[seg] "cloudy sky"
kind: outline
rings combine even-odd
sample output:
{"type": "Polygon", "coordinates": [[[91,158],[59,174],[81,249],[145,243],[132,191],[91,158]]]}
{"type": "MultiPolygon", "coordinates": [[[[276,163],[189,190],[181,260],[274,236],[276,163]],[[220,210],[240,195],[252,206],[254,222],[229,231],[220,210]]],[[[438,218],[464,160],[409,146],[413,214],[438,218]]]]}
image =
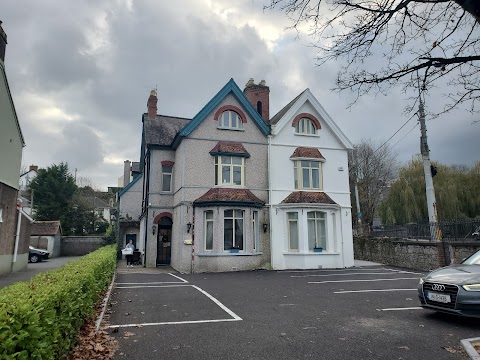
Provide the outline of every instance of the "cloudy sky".
{"type": "MultiPolygon", "coordinates": [[[[331,92],[339,64],[328,63],[318,68],[314,62],[316,53],[307,35],[285,29],[290,22],[280,11],[262,10],[268,0],[188,0],[169,1],[147,0],[96,0],[74,1],[48,0],[2,0],[0,19],[8,36],[5,65],[12,93],[26,142],[23,157],[23,166],[34,164],[45,167],[65,160],[72,170],[78,168],[78,177],[89,178],[98,189],[116,185],[118,176],[122,175],[124,159],[138,161],[141,135],[141,114],[146,111],[146,102],[151,88],[158,88],[158,113],[192,118],[231,77],[242,88],[251,76],[257,82],[264,78],[270,87],[270,114],[274,114],[305,88],[309,88],[354,144],[368,137],[379,145],[391,137],[410,116],[403,113],[407,101],[399,89],[392,89],[387,95],[363,96],[351,109],[346,108],[353,98],[348,92],[331,92]]],[[[480,158],[480,124],[471,125],[475,117],[465,111],[457,111],[427,122],[431,158],[445,164],[472,164],[480,158]]],[[[389,143],[402,163],[419,153],[419,129],[414,118],[389,143]]],[[[442,99],[432,94],[425,101],[438,104],[442,99]]]]}

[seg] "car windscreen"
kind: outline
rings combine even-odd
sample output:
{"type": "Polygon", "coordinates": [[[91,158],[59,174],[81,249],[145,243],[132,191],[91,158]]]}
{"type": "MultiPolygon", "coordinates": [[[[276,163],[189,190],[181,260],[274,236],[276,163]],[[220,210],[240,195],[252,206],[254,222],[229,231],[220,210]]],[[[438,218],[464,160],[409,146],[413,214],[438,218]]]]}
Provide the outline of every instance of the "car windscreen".
{"type": "Polygon", "coordinates": [[[480,265],[480,250],[478,251],[469,257],[464,261],[463,260],[462,264],[471,265],[480,265]]]}

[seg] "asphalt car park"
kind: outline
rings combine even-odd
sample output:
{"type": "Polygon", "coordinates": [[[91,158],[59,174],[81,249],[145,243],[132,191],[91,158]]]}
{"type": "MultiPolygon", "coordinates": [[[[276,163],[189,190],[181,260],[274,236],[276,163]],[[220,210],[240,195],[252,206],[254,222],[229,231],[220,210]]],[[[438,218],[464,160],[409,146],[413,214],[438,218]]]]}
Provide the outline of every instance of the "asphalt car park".
{"type": "Polygon", "coordinates": [[[397,268],[378,266],[337,270],[291,271],[266,271],[196,274],[159,274],[123,273],[118,275],[111,299],[110,331],[121,343],[115,358],[150,359],[164,358],[175,359],[436,359],[463,359],[466,355],[461,351],[460,340],[478,336],[480,331],[478,320],[434,312],[421,308],[416,294],[420,273],[397,268]]]}

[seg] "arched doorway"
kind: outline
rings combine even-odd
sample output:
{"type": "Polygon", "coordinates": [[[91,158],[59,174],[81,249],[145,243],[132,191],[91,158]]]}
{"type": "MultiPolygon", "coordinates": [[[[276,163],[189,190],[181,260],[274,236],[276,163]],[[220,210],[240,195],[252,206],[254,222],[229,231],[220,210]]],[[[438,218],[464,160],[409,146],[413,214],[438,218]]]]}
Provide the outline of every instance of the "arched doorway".
{"type": "Polygon", "coordinates": [[[158,223],[157,242],[157,252],[156,265],[159,266],[165,265],[169,265],[171,260],[171,248],[172,226],[172,218],[164,216],[159,219],[158,223]]]}

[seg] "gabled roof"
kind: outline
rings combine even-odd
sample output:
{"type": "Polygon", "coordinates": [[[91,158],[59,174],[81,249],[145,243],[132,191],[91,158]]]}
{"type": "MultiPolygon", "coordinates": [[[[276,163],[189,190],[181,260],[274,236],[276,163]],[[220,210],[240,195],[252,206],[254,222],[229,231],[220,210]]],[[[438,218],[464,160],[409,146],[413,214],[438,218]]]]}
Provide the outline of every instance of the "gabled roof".
{"type": "Polygon", "coordinates": [[[142,176],[141,174],[135,178],[125,187],[118,193],[118,196],[119,198],[133,186],[142,176]]]}
{"type": "Polygon", "coordinates": [[[51,236],[55,235],[60,232],[61,234],[61,230],[60,221],[36,221],[31,224],[31,235],[34,236],[51,236]]]}
{"type": "Polygon", "coordinates": [[[6,88],[13,112],[16,123],[17,128],[19,133],[23,148],[24,146],[25,148],[25,143],[23,135],[17,115],[14,104],[13,100],[9,86],[5,70],[4,65],[2,61],[0,61],[0,71],[4,79],[5,85],[6,83],[6,88]]]}
{"type": "Polygon", "coordinates": [[[178,132],[188,124],[191,119],[171,116],[159,115],[152,119],[148,118],[147,114],[143,114],[143,128],[144,140],[147,146],[151,145],[164,146],[171,146],[174,139],[178,132]]]}
{"type": "Polygon", "coordinates": [[[180,132],[174,141],[173,147],[176,147],[181,142],[182,138],[186,137],[192,133],[205,119],[220,103],[226,97],[230,94],[234,96],[259,129],[265,136],[269,135],[270,131],[269,127],[254,108],[232,78],[227,83],[202,109],[180,132]]]}
{"type": "Polygon", "coordinates": [[[309,89],[307,88],[275,115],[270,122],[272,126],[272,135],[275,136],[292,120],[293,120],[299,111],[302,105],[308,101],[320,116],[323,121],[346,149],[353,149],[353,145],[351,142],[341,130],[326,111],[309,89]]]}
{"type": "Polygon", "coordinates": [[[298,99],[306,90],[305,90],[301,93],[290,102],[283,108],[270,120],[270,124],[277,124],[278,122],[293,105],[298,99]]]}
{"type": "Polygon", "coordinates": [[[25,175],[26,175],[32,172],[36,174],[38,174],[38,171],[36,170],[28,170],[28,171],[23,173],[23,174],[20,175],[20,178],[24,176],[25,175]]]}
{"type": "Polygon", "coordinates": [[[194,201],[194,205],[197,206],[230,205],[234,205],[254,207],[262,207],[264,204],[264,202],[254,195],[251,191],[247,189],[237,188],[213,188],[199,198],[194,201]]]}

